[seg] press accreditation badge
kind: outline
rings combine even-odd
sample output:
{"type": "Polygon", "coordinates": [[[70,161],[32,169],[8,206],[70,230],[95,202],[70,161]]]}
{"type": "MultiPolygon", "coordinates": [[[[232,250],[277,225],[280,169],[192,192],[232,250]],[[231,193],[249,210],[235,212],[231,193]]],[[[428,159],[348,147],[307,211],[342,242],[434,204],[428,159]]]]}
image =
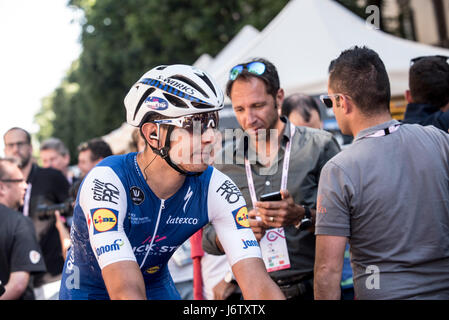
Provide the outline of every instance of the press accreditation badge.
{"type": "Polygon", "coordinates": [[[259,244],[261,249],[263,260],[266,266],[267,272],[271,272],[290,268],[290,264],[287,246],[284,229],[282,228],[276,228],[267,230],[264,236],[261,240],[259,244]]]}

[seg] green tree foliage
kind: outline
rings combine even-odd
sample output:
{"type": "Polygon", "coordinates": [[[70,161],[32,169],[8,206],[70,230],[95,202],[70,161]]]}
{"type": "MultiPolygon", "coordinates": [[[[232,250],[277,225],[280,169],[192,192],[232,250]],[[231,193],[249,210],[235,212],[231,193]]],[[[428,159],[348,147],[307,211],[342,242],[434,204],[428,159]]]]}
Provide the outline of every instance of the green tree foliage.
{"type": "Polygon", "coordinates": [[[105,134],[120,126],[125,119],[123,100],[130,86],[146,71],[157,65],[177,63],[192,64],[202,53],[217,54],[244,25],[249,24],[261,30],[286,4],[288,0],[232,0],[224,1],[190,0],[70,0],[68,5],[82,11],[85,15],[79,22],[82,26],[81,40],[83,51],[63,82],[45,101],[41,111],[36,117],[41,127],[38,137],[43,139],[51,135],[61,138],[71,150],[72,155],[76,155],[76,146],[82,141],[105,134]]]}

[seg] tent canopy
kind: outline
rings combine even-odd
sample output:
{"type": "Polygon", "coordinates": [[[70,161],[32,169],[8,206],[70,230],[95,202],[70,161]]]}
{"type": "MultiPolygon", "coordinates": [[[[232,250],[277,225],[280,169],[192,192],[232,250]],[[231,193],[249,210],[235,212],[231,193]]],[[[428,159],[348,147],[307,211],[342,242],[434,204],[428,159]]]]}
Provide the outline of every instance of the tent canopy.
{"type": "Polygon", "coordinates": [[[256,57],[266,58],[278,68],[281,84],[287,95],[296,92],[301,92],[307,94],[320,94],[327,91],[328,67],[331,61],[339,56],[341,52],[356,45],[369,47],[377,52],[385,64],[390,77],[392,95],[402,95],[408,87],[408,72],[411,58],[426,55],[449,55],[449,50],[422,44],[402,39],[372,28],[365,21],[334,1],[328,0],[291,0],[277,16],[257,35],[247,38],[245,46],[233,46],[234,39],[242,35],[236,36],[221,52],[227,52],[226,59],[218,59],[222,54],[217,55],[216,61],[212,61],[206,69],[218,82],[223,89],[228,78],[228,72],[234,65],[256,57]]]}

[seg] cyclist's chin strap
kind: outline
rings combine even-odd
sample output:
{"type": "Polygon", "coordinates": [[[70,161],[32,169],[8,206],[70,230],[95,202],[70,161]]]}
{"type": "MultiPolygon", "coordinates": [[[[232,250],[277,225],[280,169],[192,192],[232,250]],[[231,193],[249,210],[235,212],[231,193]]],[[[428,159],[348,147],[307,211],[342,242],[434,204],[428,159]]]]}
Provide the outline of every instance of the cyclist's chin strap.
{"type": "MultiPolygon", "coordinates": [[[[198,176],[202,174],[204,172],[189,172],[182,169],[172,162],[170,156],[169,157],[170,143],[170,137],[172,132],[174,128],[173,126],[168,126],[167,133],[164,146],[160,149],[153,148],[150,144],[150,146],[154,153],[158,155],[167,162],[170,166],[171,167],[178,172],[183,175],[190,176],[198,176]]],[[[158,133],[158,137],[160,137],[159,132],[158,133]]]]}

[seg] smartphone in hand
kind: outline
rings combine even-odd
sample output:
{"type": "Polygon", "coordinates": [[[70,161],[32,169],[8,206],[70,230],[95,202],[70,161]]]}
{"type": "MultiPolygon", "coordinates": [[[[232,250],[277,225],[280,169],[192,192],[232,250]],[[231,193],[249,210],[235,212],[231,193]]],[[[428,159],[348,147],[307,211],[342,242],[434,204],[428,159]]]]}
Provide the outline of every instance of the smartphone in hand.
{"type": "Polygon", "coordinates": [[[261,194],[260,201],[265,201],[263,202],[270,201],[281,201],[282,199],[281,193],[278,191],[270,193],[262,195],[261,194]]]}

